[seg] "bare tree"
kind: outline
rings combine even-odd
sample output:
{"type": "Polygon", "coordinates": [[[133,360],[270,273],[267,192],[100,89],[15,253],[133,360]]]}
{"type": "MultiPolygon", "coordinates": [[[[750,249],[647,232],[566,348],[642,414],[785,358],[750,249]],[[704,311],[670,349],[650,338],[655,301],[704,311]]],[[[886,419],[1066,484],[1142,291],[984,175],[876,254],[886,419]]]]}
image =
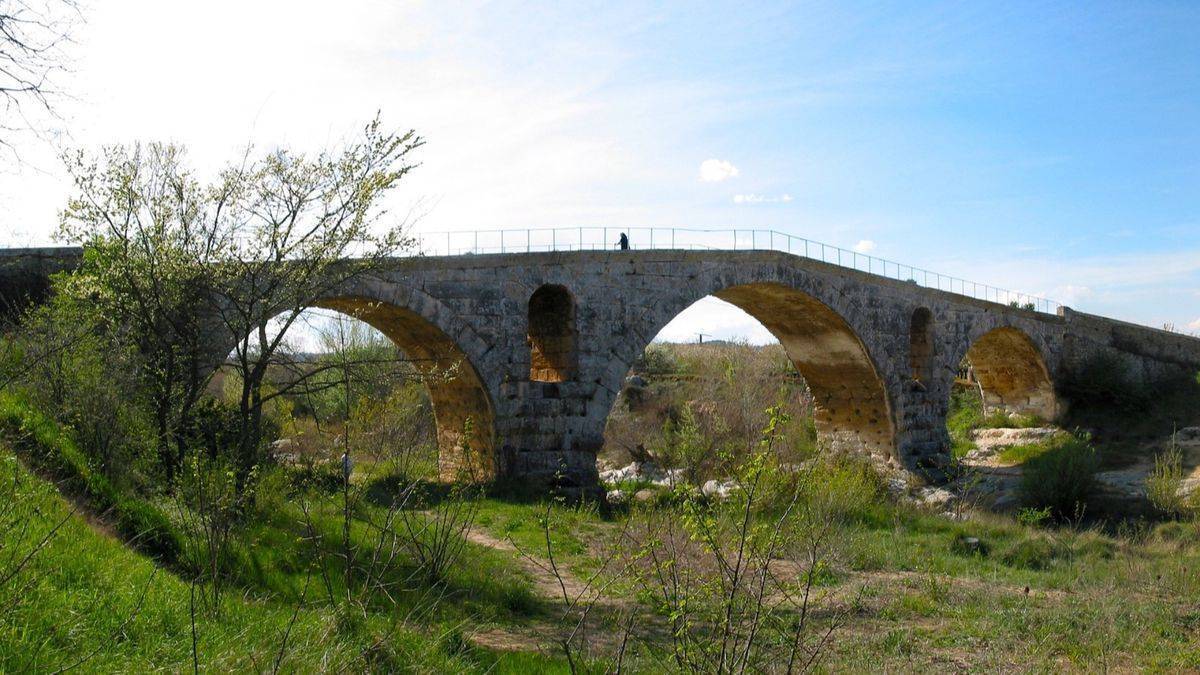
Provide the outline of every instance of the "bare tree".
{"type": "Polygon", "coordinates": [[[80,17],[76,0],[0,0],[0,121],[0,146],[15,154],[14,135],[24,132],[41,132],[42,126],[37,118],[41,116],[57,117],[56,104],[62,96],[55,79],[66,70],[67,61],[64,49],[80,17]]]}

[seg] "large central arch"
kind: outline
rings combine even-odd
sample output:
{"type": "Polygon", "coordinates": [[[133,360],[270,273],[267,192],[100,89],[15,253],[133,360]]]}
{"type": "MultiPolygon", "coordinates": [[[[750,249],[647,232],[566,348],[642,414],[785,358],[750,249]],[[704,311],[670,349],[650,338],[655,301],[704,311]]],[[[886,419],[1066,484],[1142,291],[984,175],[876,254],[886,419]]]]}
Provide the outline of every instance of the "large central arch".
{"type": "MultiPolygon", "coordinates": [[[[896,432],[886,387],[863,341],[844,317],[827,304],[800,289],[777,282],[748,282],[728,285],[717,283],[707,294],[734,305],[762,324],[781,344],[790,360],[806,382],[814,399],[816,425],[820,444],[832,450],[865,452],[883,461],[896,460],[896,432]]],[[[705,296],[699,294],[653,308],[653,327],[638,334],[645,336],[637,347],[637,355],[642,353],[652,337],[685,309],[705,296]]],[[[630,355],[629,365],[636,355],[630,355]]]]}
{"type": "Polygon", "coordinates": [[[439,478],[444,481],[466,480],[478,483],[493,479],[497,472],[494,448],[495,429],[494,410],[491,400],[474,365],[455,341],[440,327],[416,312],[407,308],[358,295],[343,295],[321,299],[313,306],[339,312],[365,322],[388,337],[412,361],[428,387],[435,418],[439,455],[439,478]]]}

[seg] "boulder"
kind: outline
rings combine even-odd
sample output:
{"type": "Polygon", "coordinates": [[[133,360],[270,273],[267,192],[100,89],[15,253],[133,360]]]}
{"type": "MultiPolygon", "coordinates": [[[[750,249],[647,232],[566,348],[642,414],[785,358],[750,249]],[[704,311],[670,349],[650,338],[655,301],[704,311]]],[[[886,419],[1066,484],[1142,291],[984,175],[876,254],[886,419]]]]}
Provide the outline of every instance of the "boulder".
{"type": "Polygon", "coordinates": [[[915,498],[918,503],[933,507],[942,511],[952,504],[957,498],[955,494],[945,488],[935,487],[922,487],[915,491],[915,498]]]}
{"type": "Polygon", "coordinates": [[[270,444],[270,456],[282,465],[296,465],[300,460],[300,445],[294,439],[288,438],[280,438],[270,444]]]}
{"type": "Polygon", "coordinates": [[[648,384],[646,380],[640,376],[636,375],[631,375],[625,379],[625,386],[636,388],[645,388],[648,384]]]}
{"type": "Polygon", "coordinates": [[[635,462],[626,466],[615,469],[611,469],[599,472],[600,481],[613,484],[628,481],[647,480],[653,482],[665,479],[668,474],[655,464],[650,462],[635,462]]]}
{"type": "Polygon", "coordinates": [[[652,501],[657,496],[657,491],[649,488],[643,488],[635,493],[633,497],[634,501],[641,503],[646,503],[652,501]]]}
{"type": "Polygon", "coordinates": [[[721,481],[714,480],[706,481],[701,488],[701,493],[704,497],[721,500],[728,498],[729,494],[736,488],[736,484],[733,480],[721,481]]]}
{"type": "Polygon", "coordinates": [[[671,469],[664,471],[662,477],[655,479],[651,479],[652,484],[657,486],[673,488],[685,482],[683,469],[671,469]]]}
{"type": "Polygon", "coordinates": [[[886,490],[892,497],[898,499],[908,497],[909,484],[907,478],[898,474],[892,474],[887,477],[886,482],[886,490]]]}

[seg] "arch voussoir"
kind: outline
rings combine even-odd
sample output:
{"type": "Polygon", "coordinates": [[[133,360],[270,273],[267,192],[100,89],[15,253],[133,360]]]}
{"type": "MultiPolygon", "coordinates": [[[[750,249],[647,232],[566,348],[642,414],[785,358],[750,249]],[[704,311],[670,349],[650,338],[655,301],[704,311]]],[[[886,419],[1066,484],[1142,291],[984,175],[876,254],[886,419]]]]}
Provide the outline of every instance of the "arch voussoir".
{"type": "Polygon", "coordinates": [[[483,341],[447,308],[434,298],[397,284],[366,283],[351,285],[331,291],[315,304],[362,320],[381,332],[412,360],[428,388],[437,429],[439,478],[446,481],[464,480],[479,482],[493,479],[500,469],[495,447],[496,429],[493,398],[479,372],[479,357],[486,352],[483,341]]]}

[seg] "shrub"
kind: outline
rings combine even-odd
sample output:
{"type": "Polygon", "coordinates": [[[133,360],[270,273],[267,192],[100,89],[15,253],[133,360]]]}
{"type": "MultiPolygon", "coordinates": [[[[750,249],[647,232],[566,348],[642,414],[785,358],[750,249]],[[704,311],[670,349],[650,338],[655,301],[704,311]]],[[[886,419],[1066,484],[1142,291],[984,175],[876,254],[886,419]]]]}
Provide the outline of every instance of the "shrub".
{"type": "Polygon", "coordinates": [[[634,372],[650,375],[663,375],[678,372],[680,365],[668,348],[653,344],[648,346],[635,363],[633,368],[634,372]]]}
{"type": "Polygon", "coordinates": [[[1032,527],[1038,527],[1045,523],[1051,516],[1051,511],[1049,507],[1035,508],[1024,507],[1018,510],[1016,514],[1016,520],[1020,523],[1032,527]]]}
{"type": "Polygon", "coordinates": [[[778,484],[770,486],[763,500],[764,507],[770,511],[786,504],[785,498],[792,490],[791,481],[800,480],[801,497],[810,509],[820,513],[831,522],[845,523],[865,519],[880,502],[885,491],[884,481],[867,459],[849,455],[827,455],[814,460],[807,470],[797,475],[781,474],[778,484]]]}
{"type": "Polygon", "coordinates": [[[1112,559],[1117,551],[1117,543],[1112,539],[1094,531],[1088,531],[1076,538],[1073,547],[1073,554],[1078,557],[1088,557],[1104,559],[1112,559]]]}
{"type": "Polygon", "coordinates": [[[677,420],[668,419],[664,424],[661,444],[654,449],[654,456],[666,466],[683,468],[687,482],[699,485],[702,477],[707,475],[718,458],[711,439],[705,432],[691,406],[684,406],[677,420]]]}
{"type": "Polygon", "coordinates": [[[285,469],[293,490],[298,493],[312,489],[325,494],[332,494],[341,490],[343,485],[343,471],[340,460],[332,459],[326,460],[306,459],[299,464],[285,469]]]}
{"type": "Polygon", "coordinates": [[[1153,536],[1158,540],[1186,545],[1192,545],[1200,543],[1200,521],[1170,521],[1159,524],[1153,530],[1153,536]]]}
{"type": "Polygon", "coordinates": [[[1040,455],[1030,458],[1024,465],[1021,487],[1021,496],[1025,506],[1037,509],[1049,508],[1053,518],[1061,520],[1080,516],[1096,487],[1095,473],[1099,464],[1099,458],[1086,437],[1066,436],[1055,440],[1053,445],[1040,455]]]}
{"type": "MultiPolygon", "coordinates": [[[[18,380],[25,402],[69,430],[79,449],[87,455],[90,463],[123,487],[131,485],[142,473],[154,471],[154,436],[151,420],[142,402],[135,375],[139,364],[139,355],[103,330],[102,321],[90,304],[66,293],[55,292],[46,304],[35,307],[22,316],[19,326],[5,346],[17,363],[6,364],[7,370],[18,380]]],[[[67,277],[55,277],[55,285],[65,284],[67,277]]]]}

